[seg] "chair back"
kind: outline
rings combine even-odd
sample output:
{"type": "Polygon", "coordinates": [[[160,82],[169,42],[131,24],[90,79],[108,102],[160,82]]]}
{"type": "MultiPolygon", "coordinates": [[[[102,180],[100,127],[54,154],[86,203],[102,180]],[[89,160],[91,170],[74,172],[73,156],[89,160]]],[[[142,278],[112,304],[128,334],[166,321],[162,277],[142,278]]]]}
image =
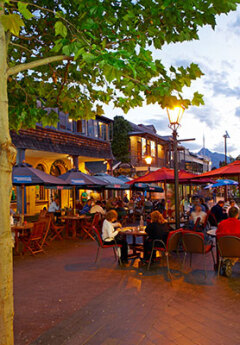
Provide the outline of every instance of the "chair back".
{"type": "Polygon", "coordinates": [[[209,215],[208,216],[208,220],[212,226],[218,226],[218,223],[215,215],[210,211],[209,215]]]}
{"type": "Polygon", "coordinates": [[[195,225],[194,223],[193,231],[197,231],[198,227],[200,223],[201,219],[199,216],[196,220],[195,225]]]}
{"type": "Polygon", "coordinates": [[[93,229],[94,237],[98,245],[98,246],[103,247],[103,242],[101,236],[99,232],[95,226],[93,226],[92,229],[93,229]]]}
{"type": "Polygon", "coordinates": [[[180,229],[173,231],[169,232],[168,238],[167,241],[167,248],[168,252],[174,251],[178,249],[179,242],[182,236],[182,229],[180,229]]]}
{"type": "Polygon", "coordinates": [[[231,257],[240,258],[240,238],[235,236],[221,236],[218,240],[217,242],[220,254],[223,257],[231,257]]]}
{"type": "Polygon", "coordinates": [[[92,226],[97,227],[99,224],[101,218],[101,214],[98,212],[94,214],[93,221],[92,222],[92,226]]]}
{"type": "Polygon", "coordinates": [[[39,222],[35,222],[29,238],[29,239],[33,240],[37,240],[42,238],[43,237],[46,226],[46,222],[44,221],[37,221],[39,222]]]}
{"type": "Polygon", "coordinates": [[[204,252],[204,238],[203,234],[196,233],[192,232],[183,232],[182,237],[184,251],[191,253],[198,253],[203,254],[204,252]]]}

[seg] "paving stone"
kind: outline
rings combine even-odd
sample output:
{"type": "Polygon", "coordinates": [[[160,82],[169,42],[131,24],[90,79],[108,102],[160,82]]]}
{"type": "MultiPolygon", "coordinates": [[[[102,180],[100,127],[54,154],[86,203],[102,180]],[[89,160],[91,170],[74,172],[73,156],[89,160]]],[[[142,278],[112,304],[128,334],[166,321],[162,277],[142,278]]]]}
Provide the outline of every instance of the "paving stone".
{"type": "MultiPolygon", "coordinates": [[[[14,258],[15,335],[15,345],[153,345],[240,345],[240,329],[239,325],[240,311],[240,265],[235,265],[233,278],[228,279],[223,277],[218,278],[212,270],[211,256],[207,258],[207,279],[204,278],[203,264],[201,256],[194,256],[192,267],[187,266],[183,274],[177,274],[171,284],[166,275],[166,267],[160,269],[156,264],[149,272],[143,269],[139,270],[137,263],[122,269],[118,267],[110,250],[103,251],[101,259],[98,265],[93,264],[97,246],[92,241],[78,241],[65,240],[53,242],[46,255],[39,255],[35,257],[27,256],[14,258]]],[[[170,265],[172,270],[177,273],[181,272],[181,266],[172,256],[170,265]]]]}

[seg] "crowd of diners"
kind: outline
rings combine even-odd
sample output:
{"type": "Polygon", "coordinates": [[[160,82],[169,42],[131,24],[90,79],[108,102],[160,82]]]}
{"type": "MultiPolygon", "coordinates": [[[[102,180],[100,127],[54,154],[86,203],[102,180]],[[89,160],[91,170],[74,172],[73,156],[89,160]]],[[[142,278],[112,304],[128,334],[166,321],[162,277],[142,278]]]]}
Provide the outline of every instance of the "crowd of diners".
{"type": "MultiPolygon", "coordinates": [[[[84,198],[76,204],[76,210],[81,215],[85,214],[92,215],[98,213],[102,215],[101,231],[103,242],[107,244],[116,243],[121,244],[121,254],[119,251],[119,256],[124,264],[128,262],[128,245],[125,239],[121,234],[122,221],[124,216],[134,214],[137,222],[142,215],[145,215],[145,221],[147,225],[145,230],[147,234],[144,241],[144,255],[142,259],[144,261],[148,260],[151,252],[153,240],[159,239],[166,243],[170,229],[168,221],[169,217],[174,219],[175,207],[168,204],[166,210],[166,204],[164,199],[158,200],[152,200],[151,197],[146,197],[141,193],[135,193],[129,199],[126,193],[123,197],[111,198],[107,200],[97,200],[84,198]],[[147,214],[144,213],[148,210],[147,214]]],[[[186,229],[203,232],[206,243],[209,239],[206,233],[206,224],[217,227],[216,234],[218,238],[224,235],[232,235],[240,237],[239,207],[233,199],[226,202],[222,200],[215,202],[211,198],[206,201],[203,197],[193,196],[192,198],[186,197],[181,200],[180,205],[181,216],[188,220],[184,226],[186,229]]],[[[60,211],[59,200],[60,199],[57,198],[50,204],[49,209],[44,211],[52,213],[60,211]]],[[[231,265],[236,261],[232,260],[231,265]]]]}

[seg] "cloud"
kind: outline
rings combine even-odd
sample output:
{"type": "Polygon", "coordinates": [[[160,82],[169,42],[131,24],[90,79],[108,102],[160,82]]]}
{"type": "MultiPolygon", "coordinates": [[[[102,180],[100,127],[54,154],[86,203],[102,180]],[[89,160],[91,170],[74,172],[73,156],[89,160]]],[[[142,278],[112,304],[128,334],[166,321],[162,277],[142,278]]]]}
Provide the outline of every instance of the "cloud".
{"type": "Polygon", "coordinates": [[[154,125],[157,131],[166,131],[164,130],[168,129],[169,122],[167,116],[161,115],[163,114],[159,114],[157,115],[153,115],[156,116],[156,117],[144,120],[144,124],[150,125],[154,125]]]}
{"type": "Polygon", "coordinates": [[[235,111],[235,116],[240,117],[240,107],[237,107],[235,111]]]}
{"type": "Polygon", "coordinates": [[[195,118],[199,120],[200,122],[204,122],[207,126],[212,127],[210,128],[216,127],[217,123],[216,121],[217,119],[217,113],[213,106],[207,105],[206,105],[202,107],[193,107],[191,108],[191,112],[195,118]]]}
{"type": "MultiPolygon", "coordinates": [[[[222,153],[224,154],[225,150],[224,142],[224,138],[223,140],[216,144],[213,149],[215,152],[222,153]]],[[[233,144],[229,144],[227,141],[227,155],[231,154],[231,152],[236,150],[238,148],[233,144]]]]}
{"type": "Polygon", "coordinates": [[[182,145],[189,149],[191,152],[191,150],[194,151],[199,151],[202,147],[203,146],[195,142],[182,142],[182,145]]]}
{"type": "Polygon", "coordinates": [[[190,65],[192,62],[192,60],[188,59],[190,60],[186,59],[176,59],[174,62],[174,66],[178,67],[183,66],[185,68],[189,66],[190,66],[190,65]]]}
{"type": "Polygon", "coordinates": [[[237,35],[239,35],[240,31],[240,16],[237,16],[237,17],[235,21],[230,23],[228,26],[231,31],[232,32],[236,34],[237,35]]]}

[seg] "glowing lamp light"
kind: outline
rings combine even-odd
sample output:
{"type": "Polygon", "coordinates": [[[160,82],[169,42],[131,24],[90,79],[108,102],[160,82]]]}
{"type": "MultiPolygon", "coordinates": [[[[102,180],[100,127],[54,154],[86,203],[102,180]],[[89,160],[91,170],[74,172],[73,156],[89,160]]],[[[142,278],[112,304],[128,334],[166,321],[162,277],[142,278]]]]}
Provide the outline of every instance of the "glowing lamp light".
{"type": "Polygon", "coordinates": [[[147,156],[145,159],[147,165],[151,165],[152,161],[152,157],[151,156],[147,156]]]}
{"type": "Polygon", "coordinates": [[[182,106],[178,106],[171,108],[167,108],[167,112],[170,125],[171,126],[178,127],[180,124],[183,114],[185,110],[186,109],[182,106]]]}
{"type": "Polygon", "coordinates": [[[71,124],[72,120],[70,117],[68,120],[71,124]]]}

